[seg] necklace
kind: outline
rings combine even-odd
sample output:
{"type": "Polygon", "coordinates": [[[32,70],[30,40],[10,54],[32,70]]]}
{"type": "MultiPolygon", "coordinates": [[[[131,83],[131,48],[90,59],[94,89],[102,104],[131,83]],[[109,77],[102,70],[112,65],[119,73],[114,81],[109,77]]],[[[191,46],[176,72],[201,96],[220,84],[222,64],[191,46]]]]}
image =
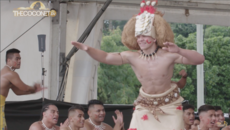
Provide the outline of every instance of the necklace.
{"type": "Polygon", "coordinates": [[[202,129],[198,126],[200,125],[196,126],[198,127],[198,130],[200,130],[202,129]]]}
{"type": "Polygon", "coordinates": [[[70,124],[69,126],[70,130],[72,130],[72,127],[71,129],[70,124]]]}
{"type": "Polygon", "coordinates": [[[100,130],[104,130],[105,128],[105,127],[102,123],[99,125],[95,125],[89,117],[89,121],[94,127],[99,129],[100,130]]]}
{"type": "Polygon", "coordinates": [[[10,66],[6,64],[7,67],[12,71],[16,70],[11,68],[13,67],[10,67],[10,66]]]}
{"type": "Polygon", "coordinates": [[[146,60],[147,58],[147,60],[152,58],[153,60],[155,55],[157,57],[156,53],[157,53],[159,47],[157,46],[156,50],[152,53],[150,54],[146,54],[142,51],[144,50],[141,50],[141,55],[139,57],[146,60]]]}
{"type": "Polygon", "coordinates": [[[55,128],[53,126],[51,129],[46,126],[42,120],[42,125],[45,129],[46,130],[55,130],[55,128]]]}
{"type": "MultiPolygon", "coordinates": [[[[200,125],[197,125],[198,130],[200,130],[202,129],[198,126],[200,125]]],[[[210,128],[209,130],[211,130],[210,128]]]]}

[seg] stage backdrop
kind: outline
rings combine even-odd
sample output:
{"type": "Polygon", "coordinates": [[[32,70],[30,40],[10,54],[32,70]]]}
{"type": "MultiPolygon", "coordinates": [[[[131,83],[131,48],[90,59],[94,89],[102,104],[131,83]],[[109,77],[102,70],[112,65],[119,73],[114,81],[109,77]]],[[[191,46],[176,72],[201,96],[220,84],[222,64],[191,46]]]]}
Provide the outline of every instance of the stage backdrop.
{"type": "MultiPolygon", "coordinates": [[[[52,103],[56,105],[58,107],[59,111],[59,120],[57,125],[60,125],[60,122],[64,122],[67,118],[68,110],[71,106],[76,104],[71,103],[56,101],[44,99],[46,100],[43,103],[41,98],[37,100],[21,101],[10,101],[6,102],[5,112],[8,129],[9,130],[28,130],[31,124],[34,122],[38,121],[40,118],[41,109],[43,104],[52,103]]],[[[106,116],[105,119],[105,123],[110,124],[113,128],[114,124],[113,120],[111,115],[115,115],[114,111],[117,109],[123,112],[125,127],[125,129],[128,129],[131,119],[133,110],[133,106],[131,105],[105,105],[106,116]]],[[[79,104],[82,105],[85,109],[85,119],[89,118],[88,117],[87,112],[87,105],[83,104],[79,104]]]]}

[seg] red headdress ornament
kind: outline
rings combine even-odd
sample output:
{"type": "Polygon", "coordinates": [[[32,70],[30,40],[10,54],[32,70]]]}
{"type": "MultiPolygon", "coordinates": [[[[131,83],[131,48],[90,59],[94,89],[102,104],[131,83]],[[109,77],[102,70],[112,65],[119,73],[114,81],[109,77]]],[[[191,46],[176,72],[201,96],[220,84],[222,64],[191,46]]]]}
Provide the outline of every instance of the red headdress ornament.
{"type": "Polygon", "coordinates": [[[154,14],[156,9],[153,7],[157,5],[158,1],[159,0],[151,0],[153,1],[147,0],[145,3],[145,0],[142,0],[141,4],[140,5],[140,13],[137,15],[140,15],[146,11],[150,13],[150,14],[154,14]]]}

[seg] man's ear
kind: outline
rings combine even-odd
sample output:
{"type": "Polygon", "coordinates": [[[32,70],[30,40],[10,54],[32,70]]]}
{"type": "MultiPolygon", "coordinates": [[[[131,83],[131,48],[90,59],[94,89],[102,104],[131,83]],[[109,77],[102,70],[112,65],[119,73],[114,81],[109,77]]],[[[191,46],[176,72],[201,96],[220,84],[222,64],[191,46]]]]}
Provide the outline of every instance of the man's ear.
{"type": "Polygon", "coordinates": [[[73,117],[71,117],[73,116],[69,117],[69,122],[72,122],[73,121],[73,117]]]}
{"type": "Polygon", "coordinates": [[[199,114],[200,122],[203,120],[203,115],[201,114],[200,116],[199,114]]]}
{"type": "Polygon", "coordinates": [[[45,117],[45,112],[41,113],[43,114],[43,117],[45,117]]]}
{"type": "Polygon", "coordinates": [[[9,63],[11,59],[9,58],[8,58],[6,63],[9,63]]]}
{"type": "Polygon", "coordinates": [[[87,113],[88,113],[89,117],[91,114],[90,108],[87,113]]]}

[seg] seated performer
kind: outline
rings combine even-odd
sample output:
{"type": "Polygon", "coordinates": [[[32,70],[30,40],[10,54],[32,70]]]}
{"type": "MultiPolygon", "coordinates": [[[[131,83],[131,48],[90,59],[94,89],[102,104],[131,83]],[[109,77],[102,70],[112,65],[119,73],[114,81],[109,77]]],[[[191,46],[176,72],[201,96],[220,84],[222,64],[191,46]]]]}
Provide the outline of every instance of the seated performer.
{"type": "Polygon", "coordinates": [[[59,126],[55,125],[58,123],[59,116],[59,112],[57,107],[55,106],[57,105],[51,104],[48,104],[44,105],[41,111],[41,114],[40,121],[35,122],[30,126],[29,130],[59,130],[59,126]]]}
{"type": "MultiPolygon", "coordinates": [[[[88,112],[89,118],[85,120],[85,124],[83,129],[82,127],[81,130],[95,130],[93,129],[100,130],[113,130],[113,128],[109,125],[103,122],[105,117],[106,113],[104,109],[104,106],[102,102],[98,100],[90,100],[88,103],[88,112]]],[[[117,114],[117,119],[116,119],[113,117],[115,124],[114,130],[121,130],[121,126],[123,129],[123,117],[122,113],[117,110],[116,112],[115,110],[116,116],[117,114]]]]}
{"type": "Polygon", "coordinates": [[[192,125],[194,124],[195,115],[194,114],[194,107],[193,106],[189,104],[185,104],[184,106],[183,104],[183,116],[185,128],[185,130],[190,130],[192,125]]]}
{"type": "Polygon", "coordinates": [[[5,107],[5,101],[8,95],[10,89],[17,95],[21,95],[32,94],[41,91],[43,88],[39,85],[41,84],[34,84],[34,86],[29,86],[22,82],[19,76],[15,70],[20,68],[21,62],[20,51],[17,49],[11,49],[6,52],[6,65],[2,68],[1,72],[1,76],[0,97],[0,129],[2,130],[6,130],[6,124],[4,111],[5,107]]]}
{"type": "Polygon", "coordinates": [[[200,121],[200,125],[197,126],[197,128],[193,128],[192,130],[209,130],[215,126],[216,121],[215,112],[215,108],[213,106],[209,105],[204,105],[200,107],[199,106],[198,112],[200,121]]]}
{"type": "Polygon", "coordinates": [[[84,127],[87,130],[94,130],[92,129],[96,128],[100,130],[112,130],[113,128],[109,125],[103,122],[106,114],[103,103],[101,101],[97,100],[90,100],[88,103],[88,113],[89,117],[90,118],[86,119],[84,127]]]}
{"type": "Polygon", "coordinates": [[[70,107],[68,111],[68,119],[67,119],[69,122],[69,124],[65,126],[64,125],[62,126],[61,124],[60,129],[61,130],[81,130],[79,129],[84,127],[84,120],[85,122],[84,113],[84,108],[82,106],[78,105],[73,105],[75,106],[70,107]]]}
{"type": "MultiPolygon", "coordinates": [[[[141,5],[141,12],[136,16],[131,18],[124,27],[122,35],[122,43],[131,50],[138,50],[136,51],[127,51],[119,53],[108,53],[88,46],[78,42],[71,42],[75,47],[88,53],[93,58],[98,61],[106,64],[115,65],[130,64],[142,86],[138,97],[135,102],[136,106],[130,125],[130,130],[152,130],[153,128],[157,130],[179,130],[184,129],[183,113],[181,105],[183,98],[179,94],[177,85],[170,82],[173,74],[174,63],[194,65],[202,64],[205,60],[204,56],[195,51],[180,48],[174,43],[174,35],[168,23],[163,19],[162,14],[154,9],[153,6],[157,3],[154,1],[146,1],[146,6],[144,0],[141,5]]],[[[99,123],[93,125],[100,125],[99,123]]]]}

